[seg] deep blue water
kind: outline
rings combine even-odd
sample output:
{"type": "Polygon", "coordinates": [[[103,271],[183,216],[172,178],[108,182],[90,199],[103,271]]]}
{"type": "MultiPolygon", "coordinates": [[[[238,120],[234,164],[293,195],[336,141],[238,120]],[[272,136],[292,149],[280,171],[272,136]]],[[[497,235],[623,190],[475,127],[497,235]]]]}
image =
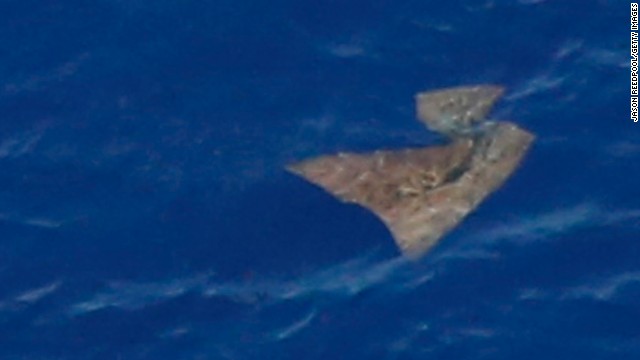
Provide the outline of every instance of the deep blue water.
{"type": "Polygon", "coordinates": [[[629,120],[629,2],[609,0],[353,1],[151,1],[139,0],[57,1],[1,0],[0,5],[0,333],[0,359],[640,359],[640,127],[629,120]],[[504,84],[509,91],[492,116],[513,121],[538,135],[535,145],[517,173],[421,262],[407,263],[399,258],[388,230],[365,209],[340,203],[321,190],[283,171],[283,165],[306,157],[335,152],[428,145],[443,141],[414,120],[413,95],[418,91],[476,83],[504,84]]]}

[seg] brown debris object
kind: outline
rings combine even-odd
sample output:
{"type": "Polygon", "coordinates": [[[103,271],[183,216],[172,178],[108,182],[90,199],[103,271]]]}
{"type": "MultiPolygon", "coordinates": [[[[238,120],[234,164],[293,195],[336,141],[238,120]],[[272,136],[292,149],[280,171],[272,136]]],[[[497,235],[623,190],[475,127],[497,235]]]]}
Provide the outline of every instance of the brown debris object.
{"type": "Polygon", "coordinates": [[[488,121],[486,117],[494,103],[503,93],[503,87],[489,85],[458,87],[416,94],[417,117],[430,129],[441,133],[451,139],[448,145],[422,148],[378,151],[364,154],[344,153],[313,158],[288,166],[288,170],[321,187],[343,201],[359,204],[372,211],[386,224],[403,255],[413,259],[421,257],[473,210],[491,193],[501,186],[517,167],[535,137],[511,122],[488,121]]]}

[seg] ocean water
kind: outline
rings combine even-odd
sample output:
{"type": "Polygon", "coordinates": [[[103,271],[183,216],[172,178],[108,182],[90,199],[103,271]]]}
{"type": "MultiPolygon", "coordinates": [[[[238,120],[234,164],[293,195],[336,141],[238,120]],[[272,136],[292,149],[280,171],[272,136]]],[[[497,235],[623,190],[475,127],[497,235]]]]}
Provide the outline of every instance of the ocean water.
{"type": "Polygon", "coordinates": [[[0,359],[613,359],[640,359],[640,126],[629,120],[629,2],[617,0],[295,1],[155,1],[135,0],[61,1],[1,0],[0,5],[0,273],[0,359]],[[515,122],[537,135],[535,144],[515,175],[419,263],[401,259],[387,230],[369,211],[343,203],[282,169],[288,163],[321,154],[437,144],[443,141],[414,120],[413,94],[420,91],[476,83],[503,84],[508,91],[491,116],[515,122]]]}

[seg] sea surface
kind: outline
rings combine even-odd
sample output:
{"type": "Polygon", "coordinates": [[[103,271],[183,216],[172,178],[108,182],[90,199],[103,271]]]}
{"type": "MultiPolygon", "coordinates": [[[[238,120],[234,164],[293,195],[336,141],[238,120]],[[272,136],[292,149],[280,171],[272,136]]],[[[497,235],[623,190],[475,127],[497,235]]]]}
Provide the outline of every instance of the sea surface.
{"type": "Polygon", "coordinates": [[[0,0],[0,360],[145,359],[630,359],[640,359],[640,126],[629,119],[630,65],[629,2],[621,0],[456,0],[452,1],[168,0],[0,0]],[[415,120],[413,97],[419,91],[480,83],[503,84],[508,90],[490,117],[513,121],[537,135],[535,144],[515,175],[421,261],[409,262],[400,257],[386,228],[367,209],[341,203],[320,189],[284,171],[284,165],[312,156],[338,152],[428,146],[445,141],[415,120]]]}

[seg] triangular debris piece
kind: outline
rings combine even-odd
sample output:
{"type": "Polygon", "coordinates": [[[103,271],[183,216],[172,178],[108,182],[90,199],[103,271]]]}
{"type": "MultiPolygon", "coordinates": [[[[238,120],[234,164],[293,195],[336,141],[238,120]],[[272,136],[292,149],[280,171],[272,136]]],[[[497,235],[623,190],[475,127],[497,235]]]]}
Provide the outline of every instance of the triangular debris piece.
{"type": "Polygon", "coordinates": [[[533,140],[533,135],[508,122],[491,122],[476,132],[456,131],[470,126],[474,122],[481,122],[495,100],[502,92],[501,88],[489,86],[477,86],[438,91],[418,96],[418,102],[424,101],[424,111],[421,115],[434,131],[439,125],[433,127],[438,115],[452,118],[454,131],[444,131],[454,139],[449,145],[361,154],[344,153],[333,156],[322,156],[289,166],[289,170],[328,191],[343,201],[356,203],[369,209],[386,224],[403,254],[410,258],[418,258],[427,252],[445,234],[452,229],[488,195],[502,185],[516,168],[533,140]],[[462,99],[456,111],[438,105],[451,94],[464,94],[453,98],[462,99]]]}

